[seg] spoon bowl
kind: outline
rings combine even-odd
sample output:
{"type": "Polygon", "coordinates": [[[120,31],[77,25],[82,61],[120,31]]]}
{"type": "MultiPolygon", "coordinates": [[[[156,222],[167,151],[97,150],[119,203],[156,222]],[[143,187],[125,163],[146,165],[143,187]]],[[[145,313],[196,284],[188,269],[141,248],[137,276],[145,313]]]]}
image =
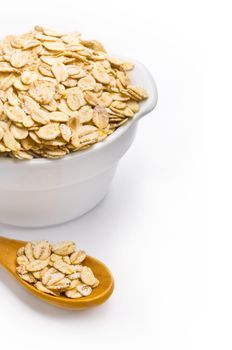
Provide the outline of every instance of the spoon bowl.
{"type": "Polygon", "coordinates": [[[70,299],[66,297],[60,296],[53,296],[42,292],[38,290],[32,285],[21,279],[18,275],[16,271],[16,256],[17,250],[21,247],[26,245],[27,241],[22,241],[5,238],[0,236],[0,265],[6,269],[25,289],[35,296],[44,301],[57,307],[65,309],[74,310],[78,310],[87,308],[99,305],[105,302],[111,295],[113,291],[114,287],[114,282],[113,277],[109,269],[100,261],[92,257],[87,256],[85,260],[86,265],[92,269],[96,277],[100,282],[99,286],[92,291],[91,295],[86,297],[82,297],[77,299],[70,299]]]}

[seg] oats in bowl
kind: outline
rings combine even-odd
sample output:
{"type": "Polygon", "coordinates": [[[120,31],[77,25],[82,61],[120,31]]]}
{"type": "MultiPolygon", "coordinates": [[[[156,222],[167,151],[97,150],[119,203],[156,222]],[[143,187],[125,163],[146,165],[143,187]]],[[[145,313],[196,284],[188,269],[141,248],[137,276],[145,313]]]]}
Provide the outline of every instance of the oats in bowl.
{"type": "Polygon", "coordinates": [[[109,56],[102,44],[94,40],[90,41],[82,39],[79,32],[67,34],[41,27],[36,25],[33,31],[19,36],[9,35],[0,42],[0,155],[19,159],[46,158],[54,159],[63,157],[69,153],[86,149],[92,145],[103,140],[131,118],[140,110],[139,102],[147,98],[148,94],[145,90],[132,84],[127,72],[134,69],[133,64],[123,60],[109,56]]]}

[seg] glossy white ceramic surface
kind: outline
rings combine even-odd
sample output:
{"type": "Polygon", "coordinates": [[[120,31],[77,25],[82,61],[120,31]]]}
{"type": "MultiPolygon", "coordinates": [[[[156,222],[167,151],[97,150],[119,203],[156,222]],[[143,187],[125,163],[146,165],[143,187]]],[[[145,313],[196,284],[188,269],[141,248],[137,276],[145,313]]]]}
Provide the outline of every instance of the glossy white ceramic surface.
{"type": "Polygon", "coordinates": [[[141,103],[141,109],[132,120],[118,129],[105,140],[84,151],[71,154],[62,159],[56,160],[38,159],[34,159],[30,161],[21,161],[4,158],[0,160],[0,222],[13,225],[27,227],[38,227],[52,225],[65,222],[86,213],[100,202],[108,192],[119,161],[130,146],[134,139],[139,119],[153,110],[157,102],[157,91],[153,78],[144,66],[137,61],[129,60],[135,62],[135,69],[129,74],[133,83],[145,88],[148,92],[149,98],[141,103]]]}

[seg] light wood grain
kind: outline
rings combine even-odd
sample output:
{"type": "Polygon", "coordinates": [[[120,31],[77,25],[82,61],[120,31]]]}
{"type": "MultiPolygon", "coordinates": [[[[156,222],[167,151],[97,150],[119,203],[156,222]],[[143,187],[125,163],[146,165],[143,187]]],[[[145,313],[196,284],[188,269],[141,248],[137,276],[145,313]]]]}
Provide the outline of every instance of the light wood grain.
{"type": "Polygon", "coordinates": [[[105,302],[109,298],[113,291],[114,287],[114,282],[113,277],[109,269],[101,262],[93,257],[87,256],[85,263],[88,266],[92,269],[96,277],[100,282],[99,286],[95,288],[90,296],[77,299],[69,299],[65,297],[58,297],[46,294],[38,290],[32,285],[24,281],[17,275],[16,270],[16,253],[18,249],[28,243],[24,241],[14,240],[3,237],[0,236],[0,265],[6,269],[24,288],[35,296],[44,301],[48,303],[61,308],[73,310],[77,310],[91,307],[99,305],[105,302]]]}

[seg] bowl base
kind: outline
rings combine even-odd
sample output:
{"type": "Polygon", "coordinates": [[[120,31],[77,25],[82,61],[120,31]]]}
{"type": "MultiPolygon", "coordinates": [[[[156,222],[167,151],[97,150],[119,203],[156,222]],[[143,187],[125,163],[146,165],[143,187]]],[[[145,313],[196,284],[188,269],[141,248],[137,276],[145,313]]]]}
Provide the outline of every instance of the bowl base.
{"type": "Polygon", "coordinates": [[[10,208],[6,208],[3,201],[0,202],[0,222],[12,226],[33,228],[51,226],[64,223],[79,217],[97,206],[105,197],[109,190],[117,167],[117,162],[115,165],[103,172],[80,183],[76,183],[59,189],[59,192],[55,189],[42,191],[30,191],[24,192],[23,201],[21,191],[10,191],[8,188],[3,195],[7,197],[12,204],[10,208]],[[33,208],[30,206],[33,201],[33,208]],[[12,202],[10,199],[12,196],[12,202]]]}

